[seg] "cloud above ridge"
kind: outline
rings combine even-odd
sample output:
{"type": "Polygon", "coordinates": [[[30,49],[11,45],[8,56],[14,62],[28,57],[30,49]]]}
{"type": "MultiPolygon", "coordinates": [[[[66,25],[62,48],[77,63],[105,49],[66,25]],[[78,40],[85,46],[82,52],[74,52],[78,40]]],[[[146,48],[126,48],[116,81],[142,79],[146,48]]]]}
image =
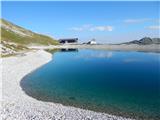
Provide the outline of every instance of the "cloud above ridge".
{"type": "Polygon", "coordinates": [[[83,25],[79,27],[73,27],[68,30],[77,31],[113,31],[113,26],[108,25],[104,26],[96,26],[89,24],[85,24],[87,25],[83,25]]]}

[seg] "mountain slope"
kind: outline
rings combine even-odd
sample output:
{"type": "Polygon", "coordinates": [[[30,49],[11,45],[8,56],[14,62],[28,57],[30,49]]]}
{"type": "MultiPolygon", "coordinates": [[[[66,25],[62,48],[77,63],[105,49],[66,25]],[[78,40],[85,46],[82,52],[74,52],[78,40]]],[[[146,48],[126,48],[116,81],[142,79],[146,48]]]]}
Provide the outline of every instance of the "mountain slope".
{"type": "Polygon", "coordinates": [[[139,40],[135,40],[128,42],[122,44],[134,44],[143,45],[156,44],[160,44],[160,38],[155,38],[145,37],[139,40]]]}
{"type": "Polygon", "coordinates": [[[58,43],[58,41],[52,38],[45,35],[40,34],[32,32],[32,31],[26,29],[16,25],[3,19],[0,19],[1,25],[1,44],[0,44],[2,56],[7,56],[11,54],[15,54],[20,51],[29,49],[28,48],[28,46],[35,45],[57,45],[58,43]]]}
{"type": "Polygon", "coordinates": [[[30,45],[54,45],[58,44],[58,42],[52,38],[45,35],[40,34],[32,32],[32,31],[26,29],[16,25],[3,19],[1,19],[1,37],[2,41],[11,42],[27,46],[30,45]]]}

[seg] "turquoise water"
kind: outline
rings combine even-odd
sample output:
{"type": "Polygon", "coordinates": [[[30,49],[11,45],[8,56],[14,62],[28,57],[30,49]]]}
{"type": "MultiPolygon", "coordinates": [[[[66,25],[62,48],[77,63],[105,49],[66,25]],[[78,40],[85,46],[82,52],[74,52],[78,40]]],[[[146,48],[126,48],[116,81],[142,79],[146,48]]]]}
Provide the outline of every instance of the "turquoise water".
{"type": "Polygon", "coordinates": [[[104,112],[116,115],[120,115],[137,119],[153,119],[157,120],[160,119],[160,58],[160,54],[158,53],[131,52],[117,52],[113,51],[91,50],[80,50],[72,51],[68,52],[63,50],[53,53],[53,58],[50,62],[26,76],[21,82],[21,85],[24,91],[29,95],[39,100],[46,101],[61,103],[65,105],[70,105],[86,109],[102,112],[104,112]]]}

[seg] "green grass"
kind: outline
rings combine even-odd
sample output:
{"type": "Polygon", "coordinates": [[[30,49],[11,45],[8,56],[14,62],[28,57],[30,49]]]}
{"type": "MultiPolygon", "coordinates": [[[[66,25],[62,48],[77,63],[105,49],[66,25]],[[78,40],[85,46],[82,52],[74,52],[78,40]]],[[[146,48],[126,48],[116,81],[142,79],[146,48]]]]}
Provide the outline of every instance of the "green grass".
{"type": "Polygon", "coordinates": [[[11,27],[11,26],[14,27],[15,27],[20,31],[27,34],[28,33],[33,35],[31,36],[24,36],[17,34],[16,33],[9,30],[7,30],[1,27],[1,40],[3,41],[12,42],[24,45],[34,44],[41,45],[55,45],[59,44],[58,41],[48,36],[40,34],[35,33],[25,29],[19,26],[13,24],[9,22],[4,20],[5,19],[1,19],[2,24],[4,24],[11,27]]]}
{"type": "Polygon", "coordinates": [[[16,25],[3,19],[0,19],[1,20],[1,24],[20,32],[26,34],[25,36],[12,31],[13,30],[8,29],[4,27],[1,27],[1,44],[5,47],[9,49],[14,51],[16,53],[13,53],[9,54],[11,53],[1,55],[1,57],[8,57],[13,56],[19,53],[19,51],[24,51],[29,50],[28,46],[31,45],[58,45],[59,43],[58,41],[48,36],[32,32],[32,31],[26,29],[16,25]]]}

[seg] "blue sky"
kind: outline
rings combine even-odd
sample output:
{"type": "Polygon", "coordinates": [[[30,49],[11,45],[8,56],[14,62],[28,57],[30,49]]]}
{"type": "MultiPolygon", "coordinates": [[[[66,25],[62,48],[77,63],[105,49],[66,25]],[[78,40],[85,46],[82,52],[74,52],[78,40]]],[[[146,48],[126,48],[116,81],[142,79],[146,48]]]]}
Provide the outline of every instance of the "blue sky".
{"type": "Polygon", "coordinates": [[[43,33],[51,36],[57,39],[62,38],[78,37],[81,42],[87,41],[94,38],[99,42],[110,43],[119,43],[125,41],[133,40],[135,39],[139,39],[146,36],[153,37],[159,37],[159,32],[160,28],[159,23],[159,6],[160,2],[50,2],[35,2],[32,1],[28,2],[2,2],[2,18],[3,18],[16,24],[31,30],[39,33],[43,33]]]}

